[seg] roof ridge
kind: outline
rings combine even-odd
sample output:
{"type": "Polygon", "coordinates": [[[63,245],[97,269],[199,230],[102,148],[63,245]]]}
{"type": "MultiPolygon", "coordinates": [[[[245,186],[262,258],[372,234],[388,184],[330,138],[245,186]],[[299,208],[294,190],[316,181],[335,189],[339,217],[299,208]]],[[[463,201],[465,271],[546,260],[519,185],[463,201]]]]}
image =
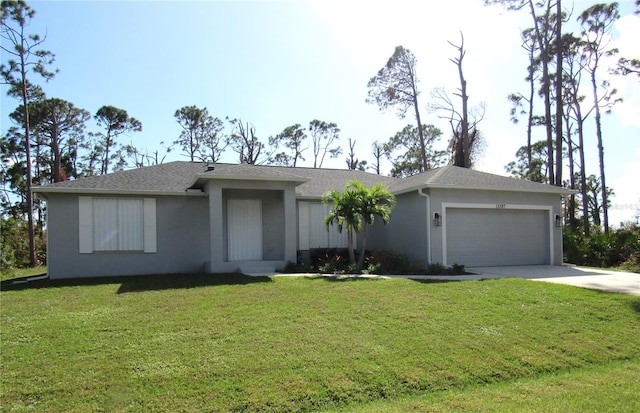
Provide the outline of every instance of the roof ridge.
{"type": "Polygon", "coordinates": [[[429,184],[436,181],[446,170],[448,170],[451,165],[445,165],[445,166],[437,168],[436,172],[428,179],[426,180],[425,184],[429,184]]]}

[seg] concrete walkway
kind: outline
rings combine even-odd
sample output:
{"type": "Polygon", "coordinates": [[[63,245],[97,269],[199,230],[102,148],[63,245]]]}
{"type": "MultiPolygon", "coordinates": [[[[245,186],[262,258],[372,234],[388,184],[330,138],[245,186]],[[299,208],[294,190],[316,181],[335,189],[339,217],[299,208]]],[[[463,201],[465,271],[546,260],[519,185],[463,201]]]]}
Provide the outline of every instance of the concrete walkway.
{"type": "MultiPolygon", "coordinates": [[[[625,293],[640,296],[640,274],[572,266],[531,265],[526,266],[481,267],[465,268],[471,274],[450,276],[442,275],[397,275],[389,276],[367,275],[343,275],[338,277],[371,278],[407,278],[419,280],[445,280],[454,281],[477,280],[497,278],[523,278],[538,281],[566,284],[584,288],[596,289],[605,291],[625,293]]],[[[320,276],[335,277],[335,275],[311,273],[305,274],[270,274],[249,274],[253,275],[302,276],[316,277],[320,276]]]]}
{"type": "Polygon", "coordinates": [[[579,287],[631,294],[640,296],[640,274],[572,266],[555,266],[535,265],[531,266],[489,267],[468,268],[467,271],[472,272],[483,278],[518,277],[538,281],[566,284],[579,287]]]}

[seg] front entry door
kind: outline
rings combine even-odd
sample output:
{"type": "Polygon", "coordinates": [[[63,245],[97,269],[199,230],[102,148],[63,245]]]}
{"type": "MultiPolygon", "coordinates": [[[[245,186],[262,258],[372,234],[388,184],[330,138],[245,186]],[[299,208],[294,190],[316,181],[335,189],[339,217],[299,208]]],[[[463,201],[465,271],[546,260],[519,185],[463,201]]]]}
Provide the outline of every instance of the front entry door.
{"type": "Polygon", "coordinates": [[[262,205],[260,199],[229,199],[227,202],[227,223],[228,245],[228,261],[247,261],[249,260],[258,261],[262,260],[262,205]]]}

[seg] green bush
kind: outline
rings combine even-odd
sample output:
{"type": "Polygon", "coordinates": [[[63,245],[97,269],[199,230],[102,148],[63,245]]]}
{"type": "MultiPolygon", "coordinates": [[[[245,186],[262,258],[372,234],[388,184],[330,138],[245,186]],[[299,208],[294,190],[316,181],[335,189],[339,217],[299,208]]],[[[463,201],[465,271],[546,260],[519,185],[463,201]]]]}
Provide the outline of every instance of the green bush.
{"type": "Polygon", "coordinates": [[[461,264],[454,263],[451,268],[451,272],[455,275],[464,274],[466,273],[465,268],[465,266],[461,264]]]}
{"type": "Polygon", "coordinates": [[[297,262],[288,261],[284,268],[280,270],[280,272],[287,273],[302,273],[311,272],[314,270],[312,266],[306,264],[301,262],[297,262]]]}
{"type": "MultiPolygon", "coordinates": [[[[356,266],[349,263],[348,253],[346,249],[316,249],[310,251],[310,256],[313,264],[312,267],[319,272],[331,274],[365,274],[388,275],[454,275],[465,274],[465,266],[460,264],[455,264],[451,267],[446,267],[439,263],[433,263],[425,267],[424,265],[410,260],[407,255],[391,250],[367,251],[364,261],[363,268],[359,270],[356,266]]],[[[295,268],[292,264],[291,268],[295,268]]]]}
{"type": "Polygon", "coordinates": [[[446,273],[446,268],[443,264],[439,263],[432,263],[427,267],[426,274],[437,275],[441,275],[446,273]]]}
{"type": "MultiPolygon", "coordinates": [[[[12,268],[26,268],[30,266],[29,249],[28,225],[26,220],[20,218],[8,217],[0,220],[0,268],[4,272],[12,268]]],[[[35,232],[35,244],[37,265],[46,265],[46,240],[42,230],[36,227],[35,232]]]]}
{"type": "Polygon", "coordinates": [[[380,274],[412,274],[419,270],[416,265],[412,263],[406,255],[392,250],[381,250],[383,251],[378,251],[365,258],[365,262],[371,267],[377,270],[375,273],[380,274]]]}
{"type": "Polygon", "coordinates": [[[573,264],[597,267],[615,267],[622,266],[636,272],[640,266],[640,226],[634,225],[607,233],[595,233],[587,238],[583,233],[566,229],[563,241],[565,261],[573,264]]]}
{"type": "Polygon", "coordinates": [[[627,271],[636,272],[636,273],[640,273],[640,250],[639,250],[632,253],[628,260],[627,260],[621,264],[621,268],[627,271]]]}

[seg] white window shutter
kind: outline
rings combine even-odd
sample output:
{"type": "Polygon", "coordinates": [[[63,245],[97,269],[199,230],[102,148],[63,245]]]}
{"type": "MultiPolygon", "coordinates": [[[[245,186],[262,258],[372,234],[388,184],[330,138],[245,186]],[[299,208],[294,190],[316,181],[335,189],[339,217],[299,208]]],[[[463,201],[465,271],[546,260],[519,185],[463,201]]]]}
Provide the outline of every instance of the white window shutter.
{"type": "Polygon", "coordinates": [[[140,199],[118,199],[118,220],[117,224],[118,230],[118,250],[123,251],[139,251],[144,249],[144,202],[140,199]]]}
{"type": "Polygon", "coordinates": [[[299,250],[309,250],[309,239],[310,235],[309,228],[309,202],[299,202],[298,209],[299,220],[298,224],[299,232],[299,250]]]}
{"type": "Polygon", "coordinates": [[[92,214],[93,228],[93,247],[94,251],[117,251],[119,247],[118,242],[118,200],[114,198],[93,198],[93,210],[92,214]]]}
{"type": "Polygon", "coordinates": [[[144,253],[157,253],[156,209],[156,198],[144,198],[144,253]]]}
{"type": "Polygon", "coordinates": [[[329,207],[317,202],[309,203],[309,224],[310,228],[309,235],[309,248],[325,248],[329,247],[329,235],[327,228],[324,224],[324,220],[328,212],[328,208],[329,207]]]}
{"type": "Polygon", "coordinates": [[[79,253],[84,254],[93,252],[93,203],[91,197],[79,197],[79,253]]]}

